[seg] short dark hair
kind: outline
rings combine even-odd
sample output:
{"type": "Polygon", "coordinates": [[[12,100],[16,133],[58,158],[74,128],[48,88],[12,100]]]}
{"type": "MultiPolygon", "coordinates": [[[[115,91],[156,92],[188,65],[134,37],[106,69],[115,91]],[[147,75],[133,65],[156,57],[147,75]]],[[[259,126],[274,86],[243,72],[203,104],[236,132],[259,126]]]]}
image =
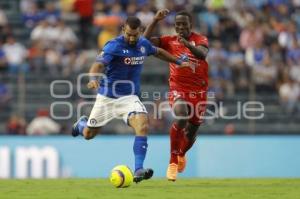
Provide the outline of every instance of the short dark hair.
{"type": "Polygon", "coordinates": [[[180,10],[182,11],[178,11],[175,16],[175,18],[180,15],[183,15],[188,17],[190,22],[192,22],[192,17],[190,13],[185,10],[180,10]]]}
{"type": "Polygon", "coordinates": [[[141,22],[140,19],[134,16],[129,16],[126,21],[125,24],[126,25],[127,25],[132,29],[136,29],[140,27],[141,26],[141,22]]]}

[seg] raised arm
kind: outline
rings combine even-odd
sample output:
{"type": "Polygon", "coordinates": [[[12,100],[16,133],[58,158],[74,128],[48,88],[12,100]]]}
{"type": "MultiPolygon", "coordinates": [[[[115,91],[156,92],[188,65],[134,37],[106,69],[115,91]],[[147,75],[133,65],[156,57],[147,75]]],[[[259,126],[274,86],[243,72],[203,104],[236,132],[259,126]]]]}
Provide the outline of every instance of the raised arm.
{"type": "Polygon", "coordinates": [[[104,68],[104,64],[100,62],[94,62],[90,68],[89,72],[89,76],[90,80],[88,84],[87,85],[88,88],[91,89],[97,89],[99,86],[99,79],[98,77],[99,73],[103,72],[104,68]]]}
{"type": "Polygon", "coordinates": [[[146,28],[143,35],[149,40],[151,41],[153,45],[158,46],[160,45],[160,41],[158,37],[151,37],[152,32],[153,34],[154,29],[157,25],[159,21],[163,19],[169,14],[169,10],[167,9],[162,9],[158,11],[157,12],[155,16],[154,16],[153,20],[146,28]]]}

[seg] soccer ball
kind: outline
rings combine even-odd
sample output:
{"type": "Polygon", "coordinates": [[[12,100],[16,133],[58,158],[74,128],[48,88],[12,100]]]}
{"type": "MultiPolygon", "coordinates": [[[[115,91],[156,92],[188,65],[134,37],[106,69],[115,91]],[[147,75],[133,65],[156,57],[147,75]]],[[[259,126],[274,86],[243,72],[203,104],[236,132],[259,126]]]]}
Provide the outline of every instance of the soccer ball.
{"type": "Polygon", "coordinates": [[[111,170],[110,179],[111,184],[117,188],[123,188],[128,187],[132,184],[133,180],[133,174],[129,167],[125,165],[118,165],[111,170]]]}

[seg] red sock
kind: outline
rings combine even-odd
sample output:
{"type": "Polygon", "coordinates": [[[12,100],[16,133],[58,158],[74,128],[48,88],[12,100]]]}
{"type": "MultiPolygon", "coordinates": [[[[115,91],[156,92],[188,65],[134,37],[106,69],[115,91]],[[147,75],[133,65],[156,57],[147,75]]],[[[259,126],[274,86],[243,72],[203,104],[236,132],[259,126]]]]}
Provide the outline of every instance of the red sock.
{"type": "Polygon", "coordinates": [[[181,137],[183,136],[183,129],[180,129],[176,123],[173,123],[173,124],[170,130],[170,151],[171,155],[170,160],[170,164],[173,163],[178,164],[177,154],[178,155],[180,151],[180,149],[179,151],[181,137]]]}
{"type": "Polygon", "coordinates": [[[184,156],[188,150],[192,147],[196,140],[197,139],[191,140],[189,140],[185,135],[184,133],[183,136],[184,134],[183,138],[181,139],[180,146],[180,156],[184,156]]]}

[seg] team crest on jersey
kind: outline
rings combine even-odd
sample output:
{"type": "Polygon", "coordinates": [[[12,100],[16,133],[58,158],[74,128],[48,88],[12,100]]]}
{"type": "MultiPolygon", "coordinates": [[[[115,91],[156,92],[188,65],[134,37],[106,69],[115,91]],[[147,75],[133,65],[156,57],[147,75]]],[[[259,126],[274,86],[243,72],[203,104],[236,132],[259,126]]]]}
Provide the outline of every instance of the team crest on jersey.
{"type": "Polygon", "coordinates": [[[140,50],[142,54],[143,53],[144,55],[145,51],[146,51],[144,46],[141,46],[140,50]]]}

